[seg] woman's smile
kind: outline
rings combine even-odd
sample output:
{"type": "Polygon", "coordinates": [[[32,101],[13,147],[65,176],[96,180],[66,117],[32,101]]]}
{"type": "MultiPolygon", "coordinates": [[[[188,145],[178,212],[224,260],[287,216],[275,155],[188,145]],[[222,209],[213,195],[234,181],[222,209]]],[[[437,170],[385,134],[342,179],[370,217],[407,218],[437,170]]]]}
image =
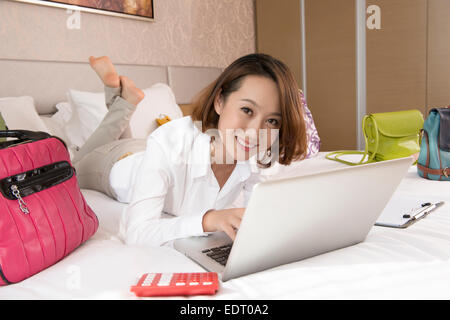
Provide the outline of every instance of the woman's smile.
{"type": "Polygon", "coordinates": [[[245,151],[249,151],[252,149],[257,147],[259,145],[256,143],[250,143],[250,140],[248,139],[243,139],[239,137],[235,136],[235,138],[239,146],[245,151]]]}

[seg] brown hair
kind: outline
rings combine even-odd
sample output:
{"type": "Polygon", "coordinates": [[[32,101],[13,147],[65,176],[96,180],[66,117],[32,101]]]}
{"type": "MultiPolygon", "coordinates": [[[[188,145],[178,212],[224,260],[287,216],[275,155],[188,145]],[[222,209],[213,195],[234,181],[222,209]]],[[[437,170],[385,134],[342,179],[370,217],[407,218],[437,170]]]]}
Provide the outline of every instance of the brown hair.
{"type": "MultiPolygon", "coordinates": [[[[263,76],[273,80],[276,84],[278,89],[282,119],[279,131],[279,151],[275,150],[279,155],[278,160],[280,164],[289,165],[292,161],[302,159],[306,156],[307,146],[307,142],[306,127],[303,115],[303,109],[298,87],[292,73],[284,63],[266,54],[249,54],[238,59],[229,65],[216,80],[204,89],[193,100],[194,110],[191,116],[194,121],[201,121],[203,133],[209,129],[218,127],[219,116],[214,109],[214,101],[217,95],[221,94],[224,102],[231,93],[237,91],[240,87],[245,76],[252,75],[263,76]]],[[[258,164],[262,165],[259,161],[258,164]]]]}

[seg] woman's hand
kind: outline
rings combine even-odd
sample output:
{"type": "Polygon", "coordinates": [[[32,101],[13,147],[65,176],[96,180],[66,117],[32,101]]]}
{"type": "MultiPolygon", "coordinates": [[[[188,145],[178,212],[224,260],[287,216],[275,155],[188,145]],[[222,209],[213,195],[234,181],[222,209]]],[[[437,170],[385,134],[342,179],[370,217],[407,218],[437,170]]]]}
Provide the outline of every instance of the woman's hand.
{"type": "Polygon", "coordinates": [[[209,232],[224,231],[234,242],[236,235],[238,228],[239,230],[240,225],[245,209],[246,208],[234,208],[230,209],[216,210],[211,210],[206,213],[203,217],[202,225],[204,232],[209,232]]]}

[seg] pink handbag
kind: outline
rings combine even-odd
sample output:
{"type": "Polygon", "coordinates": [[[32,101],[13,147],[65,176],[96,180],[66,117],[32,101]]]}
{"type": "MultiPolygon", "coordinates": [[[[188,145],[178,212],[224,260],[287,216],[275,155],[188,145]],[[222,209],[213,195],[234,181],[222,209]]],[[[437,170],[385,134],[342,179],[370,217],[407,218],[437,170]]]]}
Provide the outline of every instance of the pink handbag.
{"type": "Polygon", "coordinates": [[[63,258],[91,237],[96,231],[98,227],[98,220],[95,214],[87,204],[81,192],[76,178],[75,171],[71,164],[69,154],[65,145],[59,138],[51,136],[43,132],[35,132],[20,130],[0,131],[0,137],[8,137],[17,139],[0,142],[0,285],[15,283],[27,278],[54,264],[63,258]]]}

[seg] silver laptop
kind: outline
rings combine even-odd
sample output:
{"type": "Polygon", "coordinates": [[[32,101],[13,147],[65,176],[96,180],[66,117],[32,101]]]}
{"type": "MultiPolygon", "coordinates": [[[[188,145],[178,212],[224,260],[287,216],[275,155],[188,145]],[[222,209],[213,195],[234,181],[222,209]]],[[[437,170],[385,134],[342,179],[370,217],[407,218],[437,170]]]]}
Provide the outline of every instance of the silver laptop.
{"type": "Polygon", "coordinates": [[[414,160],[409,157],[404,158],[316,173],[304,176],[261,182],[254,187],[234,243],[230,239],[225,233],[218,232],[206,237],[194,237],[179,239],[174,242],[174,247],[209,271],[217,272],[223,281],[307,258],[327,252],[356,244],[363,241],[388,202],[414,160]]]}

